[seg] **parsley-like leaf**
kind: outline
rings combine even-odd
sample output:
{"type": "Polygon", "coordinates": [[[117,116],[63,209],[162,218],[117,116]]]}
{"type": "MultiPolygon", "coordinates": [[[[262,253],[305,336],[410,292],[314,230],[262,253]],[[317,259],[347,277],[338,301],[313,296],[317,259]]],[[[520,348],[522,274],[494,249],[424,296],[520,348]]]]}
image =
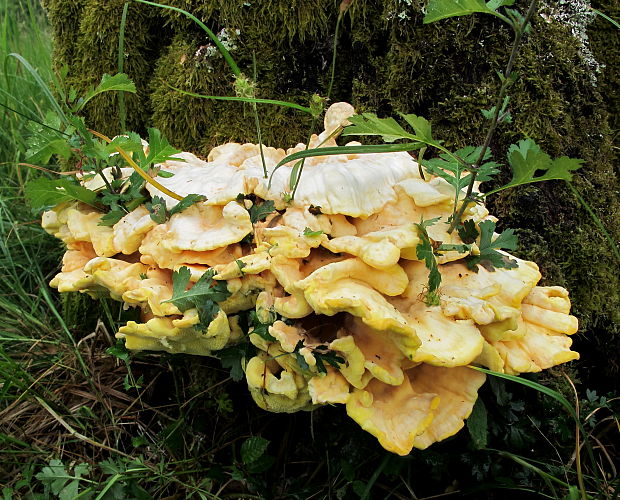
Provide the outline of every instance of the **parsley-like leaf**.
{"type": "Polygon", "coordinates": [[[136,89],[135,85],[125,73],[119,73],[112,76],[108,74],[104,74],[100,83],[93,89],[91,88],[84,97],[79,99],[76,104],[73,111],[77,113],[79,111],[84,107],[86,103],[96,96],[104,92],[111,91],[122,91],[136,93],[136,89]]]}
{"type": "Polygon", "coordinates": [[[166,223],[167,217],[167,213],[165,200],[162,197],[154,196],[151,202],[146,202],[145,207],[148,211],[152,220],[158,224],[166,223]]]}
{"type": "Polygon", "coordinates": [[[167,210],[165,201],[162,197],[154,196],[151,202],[147,202],[145,205],[150,214],[151,219],[155,222],[159,224],[165,223],[170,217],[185,210],[194,204],[198,202],[206,200],[206,196],[194,194],[190,194],[181,199],[172,209],[167,210]]]}
{"type": "Polygon", "coordinates": [[[196,303],[196,309],[197,309],[200,321],[196,326],[200,330],[206,330],[209,325],[218,314],[220,309],[218,305],[212,300],[204,300],[196,303]]]}
{"type": "Polygon", "coordinates": [[[580,168],[583,164],[583,160],[574,158],[569,158],[565,156],[553,159],[546,153],[542,151],[538,145],[531,139],[524,139],[516,145],[512,145],[509,149],[508,156],[508,161],[513,172],[512,180],[507,184],[491,191],[485,194],[487,196],[511,187],[537,182],[549,180],[563,180],[570,181],[572,178],[572,172],[580,168]],[[537,176],[537,172],[545,172],[537,176]]]}
{"type": "Polygon", "coordinates": [[[54,459],[49,462],[49,465],[42,468],[41,472],[37,473],[35,476],[53,495],[61,500],[65,500],[80,497],[81,482],[86,480],[86,476],[90,475],[90,465],[84,463],[76,464],[72,472],[70,466],[68,470],[59,459],[54,459]]]}
{"type": "MultiPolygon", "coordinates": [[[[509,105],[510,96],[505,96],[498,118],[498,123],[512,123],[512,118],[511,113],[507,111],[508,103],[509,105]]],[[[486,119],[491,120],[493,119],[496,111],[496,106],[494,106],[489,109],[482,109],[481,112],[486,119]]]]}
{"type": "Polygon", "coordinates": [[[458,226],[457,227],[458,233],[462,241],[466,244],[473,244],[479,236],[479,233],[474,220],[468,219],[458,226]]]}
{"type": "Polygon", "coordinates": [[[325,366],[325,362],[337,369],[339,369],[341,364],[345,364],[345,360],[341,357],[337,355],[335,351],[332,351],[326,348],[322,349],[323,346],[318,346],[313,350],[313,354],[316,360],[316,366],[319,373],[327,373],[327,370],[325,366]]]}
{"type": "Polygon", "coordinates": [[[164,136],[162,136],[160,131],[155,128],[148,129],[149,141],[149,150],[148,155],[146,158],[146,162],[147,166],[141,165],[143,169],[144,169],[153,164],[159,164],[171,159],[183,162],[184,160],[180,158],[173,158],[173,156],[181,152],[181,151],[172,147],[164,136]]]}
{"type": "Polygon", "coordinates": [[[199,315],[201,327],[206,328],[219,309],[216,302],[221,302],[227,299],[230,295],[225,281],[220,281],[214,282],[213,278],[215,271],[211,269],[204,273],[196,283],[187,291],[190,280],[191,272],[185,265],[177,271],[173,273],[173,296],[165,303],[172,303],[183,312],[191,308],[197,308],[199,315]]]}
{"type": "Polygon", "coordinates": [[[439,304],[439,295],[437,292],[442,280],[441,275],[439,271],[434,249],[426,228],[427,227],[437,222],[440,218],[438,217],[415,224],[418,230],[420,241],[416,248],[416,253],[418,258],[424,261],[426,266],[429,271],[429,277],[425,299],[425,303],[430,306],[439,304]]]}
{"type": "Polygon", "coordinates": [[[260,204],[255,204],[249,209],[250,219],[253,224],[257,222],[265,220],[267,216],[275,211],[275,203],[271,200],[267,200],[260,204]]]}
{"type": "Polygon", "coordinates": [[[25,159],[28,163],[40,165],[41,164],[49,164],[51,157],[55,155],[64,159],[68,159],[72,156],[72,151],[70,146],[66,139],[53,139],[40,145],[40,149],[34,151],[33,149],[29,150],[30,155],[25,159]]]}
{"type": "Polygon", "coordinates": [[[246,342],[240,344],[234,345],[220,350],[215,353],[220,360],[222,367],[230,369],[230,376],[235,381],[241,381],[244,377],[243,365],[245,361],[253,356],[253,346],[246,342]]]}
{"type": "Polygon", "coordinates": [[[361,115],[352,115],[349,119],[352,125],[345,128],[343,135],[380,135],[385,142],[393,142],[399,139],[416,139],[413,135],[409,133],[393,118],[379,118],[373,113],[364,113],[361,115]]]}
{"type": "MultiPolygon", "coordinates": [[[[331,351],[327,346],[321,345],[310,348],[315,359],[316,363],[316,368],[319,373],[327,374],[327,369],[324,363],[327,363],[337,369],[339,369],[341,364],[345,364],[345,360],[341,357],[337,355],[335,351],[331,351]]],[[[302,370],[310,370],[310,367],[303,356],[298,352],[305,347],[303,339],[296,344],[293,353],[298,364],[302,370]]]]}
{"type": "MultiPolygon", "coordinates": [[[[454,187],[457,193],[469,185],[471,178],[471,171],[467,169],[462,163],[456,161],[447,154],[441,154],[439,157],[424,161],[424,166],[429,173],[444,179],[454,187]]],[[[477,170],[477,180],[481,182],[491,180],[493,176],[499,172],[499,164],[491,161],[487,161],[490,157],[490,152],[487,148],[483,162],[477,170]]],[[[468,146],[455,152],[454,155],[460,158],[466,163],[472,165],[476,162],[480,154],[481,147],[476,147],[468,146]]]]}
{"type": "Polygon", "coordinates": [[[262,323],[259,319],[257,314],[255,310],[249,312],[248,318],[251,324],[252,329],[249,333],[254,333],[258,335],[265,340],[271,342],[277,341],[278,340],[269,333],[269,328],[272,323],[262,323]]]}
{"type": "Polygon", "coordinates": [[[100,226],[113,226],[121,220],[127,213],[126,211],[121,208],[116,208],[103,215],[100,220],[98,224],[100,226]]]}
{"type": "Polygon", "coordinates": [[[171,216],[175,214],[179,213],[185,210],[194,204],[203,201],[207,199],[204,195],[193,194],[189,194],[177,203],[174,207],[170,209],[169,214],[171,216]]]}
{"type": "Polygon", "coordinates": [[[517,246],[517,239],[513,229],[509,229],[505,230],[494,239],[493,238],[496,225],[494,221],[484,221],[479,224],[480,234],[480,241],[479,243],[480,255],[469,255],[465,260],[469,269],[476,271],[479,264],[489,271],[493,271],[497,268],[504,268],[509,269],[519,267],[516,261],[497,251],[498,249],[515,250],[517,246]]]}
{"type": "Polygon", "coordinates": [[[444,141],[435,141],[432,136],[431,125],[429,121],[423,117],[412,114],[401,114],[401,115],[413,129],[417,137],[423,140],[428,143],[436,142],[438,144],[444,141]]]}
{"type": "Polygon", "coordinates": [[[295,356],[297,362],[299,366],[302,370],[306,371],[310,370],[310,367],[303,356],[299,352],[300,349],[304,347],[304,343],[303,340],[300,340],[295,347],[293,352],[295,356]]]}
{"type": "Polygon", "coordinates": [[[430,123],[424,118],[413,114],[401,115],[414,130],[413,134],[407,131],[393,118],[378,118],[374,113],[364,113],[361,115],[354,115],[348,119],[353,124],[343,129],[343,135],[360,135],[381,136],[385,142],[390,143],[400,139],[403,139],[416,142],[411,143],[409,150],[413,150],[421,148],[424,144],[436,147],[441,147],[441,141],[434,140],[432,137],[430,123]]]}

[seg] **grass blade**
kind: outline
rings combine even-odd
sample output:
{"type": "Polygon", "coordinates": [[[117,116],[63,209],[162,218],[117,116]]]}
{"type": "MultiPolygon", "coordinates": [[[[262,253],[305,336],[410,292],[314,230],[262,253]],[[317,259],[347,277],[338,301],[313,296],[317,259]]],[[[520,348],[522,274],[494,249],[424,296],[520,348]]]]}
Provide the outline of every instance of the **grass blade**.
{"type": "Polygon", "coordinates": [[[172,89],[185,95],[193,97],[206,99],[226,101],[236,101],[248,103],[263,104],[272,104],[299,110],[307,113],[312,114],[311,108],[294,103],[271,99],[251,98],[232,96],[209,96],[190,92],[168,85],[172,89]]]}
{"type": "Polygon", "coordinates": [[[172,10],[181,13],[195,22],[206,32],[218,49],[230,67],[235,76],[239,76],[241,72],[239,68],[229,52],[224,46],[216,35],[203,23],[197,18],[190,13],[177,7],[157,3],[146,0],[133,0],[137,2],[170,10],[172,10]]]}
{"type": "Polygon", "coordinates": [[[602,222],[596,215],[590,206],[580,194],[571,182],[567,182],[568,186],[574,195],[592,219],[602,235],[604,236],[608,243],[610,249],[614,255],[617,261],[620,263],[620,251],[614,240],[604,226],[602,222]]]}
{"type": "Polygon", "coordinates": [[[69,125],[70,123],[66,115],[52,93],[48,85],[43,80],[29,62],[19,54],[15,53],[8,54],[21,62],[34,79],[39,87],[44,93],[47,98],[54,109],[65,124],[69,125]]]}
{"type": "MultiPolygon", "coordinates": [[[[124,73],[124,48],[126,24],[129,5],[129,1],[126,1],[123,8],[121,20],[119,38],[117,60],[117,73],[124,73]]],[[[125,95],[124,91],[118,91],[118,97],[120,128],[121,133],[126,132],[126,118],[125,95]]]]}
{"type": "Polygon", "coordinates": [[[592,8],[591,9],[589,9],[597,15],[608,21],[612,24],[617,28],[620,29],[620,24],[616,21],[602,12],[596,9],[592,8]]]}
{"type": "Polygon", "coordinates": [[[569,413],[573,418],[577,420],[577,415],[571,403],[566,398],[556,391],[538,383],[521,377],[498,372],[475,366],[471,366],[469,367],[486,374],[512,381],[536,390],[558,401],[569,413]]]}

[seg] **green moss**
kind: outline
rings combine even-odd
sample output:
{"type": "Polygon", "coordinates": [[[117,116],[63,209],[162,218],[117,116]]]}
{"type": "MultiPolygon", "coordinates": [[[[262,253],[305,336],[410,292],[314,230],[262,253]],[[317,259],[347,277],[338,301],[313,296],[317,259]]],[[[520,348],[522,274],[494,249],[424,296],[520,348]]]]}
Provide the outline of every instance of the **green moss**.
{"type": "MultiPolygon", "coordinates": [[[[280,47],[287,44],[294,44],[307,38],[316,38],[316,34],[332,28],[331,20],[335,20],[336,11],[332,0],[305,0],[233,1],[221,0],[206,2],[198,2],[194,0],[167,0],[160,3],[186,10],[207,24],[213,32],[218,32],[221,28],[244,29],[244,40],[258,52],[256,44],[280,47]],[[265,32],[271,36],[265,37],[265,32]]],[[[162,9],[160,15],[177,31],[205,33],[194,22],[182,14],[168,9],[162,9]]]]}
{"type": "MultiPolygon", "coordinates": [[[[620,94],[618,90],[620,86],[620,30],[603,18],[596,16],[588,31],[591,49],[598,61],[605,64],[601,69],[601,73],[597,75],[598,86],[605,99],[606,107],[610,114],[610,126],[617,131],[620,127],[620,94]]],[[[620,17],[620,6],[616,0],[599,0],[592,2],[592,7],[599,10],[617,21],[620,17]]]]}
{"type": "Polygon", "coordinates": [[[61,312],[63,320],[69,329],[82,333],[89,333],[95,330],[97,321],[100,314],[100,303],[89,296],[85,294],[77,292],[61,293],[61,312]]]}
{"type": "Polygon", "coordinates": [[[66,64],[71,66],[75,63],[76,57],[76,46],[79,35],[79,25],[86,0],[75,0],[71,1],[57,0],[42,0],[42,4],[46,11],[51,25],[53,29],[54,43],[54,61],[57,67],[66,64]]]}
{"type": "MultiPolygon", "coordinates": [[[[56,64],[69,64],[70,70],[67,83],[82,91],[97,84],[104,73],[113,74],[118,71],[118,46],[120,23],[124,0],[111,0],[105,3],[94,0],[76,0],[66,1],[46,0],[45,7],[54,28],[56,64]]],[[[136,84],[138,95],[126,94],[128,128],[140,131],[149,120],[149,100],[146,92],[158,52],[166,38],[166,32],[153,24],[152,9],[132,2],[129,9],[126,29],[124,70],[136,84]]],[[[90,126],[106,134],[116,134],[120,132],[117,96],[113,94],[102,94],[86,106],[85,115],[90,126]]]]}

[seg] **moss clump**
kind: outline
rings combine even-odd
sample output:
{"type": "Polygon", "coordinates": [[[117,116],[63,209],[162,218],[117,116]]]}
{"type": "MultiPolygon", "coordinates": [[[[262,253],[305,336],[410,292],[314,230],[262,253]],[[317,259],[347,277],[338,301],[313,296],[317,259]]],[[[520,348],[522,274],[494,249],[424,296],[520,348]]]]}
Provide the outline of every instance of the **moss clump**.
{"type": "MultiPolygon", "coordinates": [[[[481,142],[486,130],[480,109],[490,107],[499,85],[496,72],[504,69],[513,34],[496,18],[482,15],[450,19],[430,25],[421,24],[424,1],[385,0],[381,2],[355,2],[346,17],[339,43],[334,99],[348,99],[361,111],[374,111],[384,115],[397,111],[421,114],[431,119],[436,135],[453,148],[481,142]]],[[[502,162],[509,145],[528,135],[552,156],[577,156],[586,162],[574,183],[617,240],[620,209],[617,193],[620,188],[612,170],[614,152],[611,145],[612,127],[618,127],[618,99],[612,90],[617,87],[617,52],[606,48],[618,46],[618,30],[601,19],[591,25],[592,49],[603,69],[593,86],[592,67],[585,63],[567,25],[537,15],[530,35],[525,38],[515,69],[521,77],[510,89],[513,124],[500,130],[491,148],[502,162]]],[[[242,104],[195,99],[175,92],[169,86],[208,95],[233,95],[232,76],[223,59],[214,53],[202,29],[179,13],[132,4],[128,24],[126,68],[141,90],[138,98],[129,101],[129,124],[133,129],[147,124],[159,127],[174,145],[205,155],[213,145],[228,141],[256,141],[256,134],[250,109],[242,104]]],[[[547,281],[569,287],[590,348],[602,354],[620,342],[620,284],[612,254],[585,211],[563,183],[551,183],[507,191],[491,201],[491,209],[502,218],[502,224],[521,230],[521,256],[538,261],[547,281]]],[[[305,103],[313,92],[326,93],[337,8],[331,0],[295,1],[272,0],[268,2],[167,0],[168,4],[190,10],[217,33],[224,29],[234,57],[244,73],[253,75],[253,58],[256,62],[259,96],[305,103]]],[[[104,72],[114,71],[122,0],[46,0],[57,41],[56,59],[70,64],[72,80],[82,86],[96,82],[104,72]]],[[[308,117],[280,107],[259,107],[266,143],[284,147],[305,139],[309,125],[308,117]]],[[[118,119],[112,100],[99,99],[88,110],[92,125],[105,131],[115,130],[118,119]]],[[[617,17],[611,0],[601,0],[597,7],[617,17]]],[[[542,13],[550,11],[541,1],[542,13]]]]}
{"type": "MultiPolygon", "coordinates": [[[[590,42],[590,47],[596,59],[605,65],[597,76],[597,85],[605,99],[606,107],[610,115],[610,127],[617,132],[620,127],[620,96],[618,90],[620,86],[620,31],[611,23],[601,17],[596,16],[588,31],[590,42]]],[[[592,7],[604,13],[617,21],[620,17],[620,4],[614,0],[596,0],[592,2],[592,7]]]]}
{"type": "MultiPolygon", "coordinates": [[[[192,97],[173,90],[171,86],[202,95],[233,95],[233,79],[223,59],[218,57],[206,57],[197,51],[197,47],[184,35],[177,35],[166,53],[158,62],[151,85],[151,102],[153,109],[152,124],[157,127],[179,147],[205,155],[215,145],[231,141],[257,141],[252,110],[249,104],[217,101],[192,97]]],[[[310,125],[309,115],[283,107],[259,105],[259,109],[264,143],[278,145],[297,142],[307,135],[310,125]]],[[[258,90],[258,97],[268,96],[275,83],[273,79],[261,78],[258,90]]],[[[278,95],[284,100],[307,104],[311,93],[302,93],[278,95]]]]}
{"type": "MultiPolygon", "coordinates": [[[[67,83],[83,91],[99,83],[104,73],[113,74],[118,71],[118,47],[122,12],[125,0],[100,1],[96,0],[45,0],[45,6],[54,30],[56,67],[66,64],[70,67],[67,83]]],[[[149,102],[147,89],[155,62],[162,44],[166,39],[166,33],[157,22],[150,7],[131,2],[128,13],[125,39],[124,70],[135,83],[138,90],[136,95],[126,94],[127,126],[133,130],[141,130],[149,120],[149,102]]],[[[86,106],[85,115],[90,126],[106,134],[121,133],[116,94],[102,94],[86,106]]]]}

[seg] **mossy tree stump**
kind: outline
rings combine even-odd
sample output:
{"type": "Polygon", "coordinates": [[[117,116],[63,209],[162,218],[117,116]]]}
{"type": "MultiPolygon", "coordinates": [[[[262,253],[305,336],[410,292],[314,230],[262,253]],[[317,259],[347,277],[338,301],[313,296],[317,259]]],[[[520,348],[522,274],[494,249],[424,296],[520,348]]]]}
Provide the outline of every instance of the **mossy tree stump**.
{"type": "MultiPolygon", "coordinates": [[[[480,109],[490,107],[500,84],[496,73],[505,67],[513,34],[499,19],[481,15],[446,20],[430,25],[422,25],[423,0],[385,0],[354,3],[345,17],[338,43],[336,74],[332,100],[348,100],[360,111],[372,111],[384,116],[411,112],[430,118],[436,135],[453,148],[482,143],[486,127],[480,109]]],[[[520,77],[510,90],[513,123],[500,129],[491,147],[497,160],[504,163],[508,145],[529,136],[553,157],[566,155],[586,160],[574,183],[617,242],[619,237],[620,186],[614,166],[613,127],[618,127],[618,29],[599,18],[588,27],[593,56],[583,44],[585,1],[542,3],[514,67],[520,77]]],[[[125,38],[125,70],[138,86],[138,95],[127,95],[128,127],[141,132],[150,125],[158,128],[178,147],[206,156],[211,147],[229,141],[256,141],[253,118],[247,105],[193,98],[176,92],[172,87],[207,95],[233,95],[231,72],[201,29],[180,13],[131,2],[125,38]]],[[[491,211],[500,218],[501,227],[518,228],[521,245],[518,256],[538,262],[546,282],[568,287],[584,334],[577,337],[577,349],[589,359],[605,358],[620,347],[620,280],[614,255],[588,215],[562,181],[512,189],[490,200],[491,211]]],[[[167,4],[191,11],[230,45],[232,55],[246,75],[257,74],[258,97],[282,99],[306,104],[313,93],[326,95],[338,7],[332,0],[207,1],[165,0],[167,4]]],[[[55,34],[55,64],[69,66],[69,83],[83,89],[98,82],[104,73],[116,73],[119,30],[124,0],[44,0],[55,34]]],[[[311,120],[298,112],[285,108],[259,106],[265,143],[283,148],[306,140],[311,120]]],[[[86,111],[89,126],[108,134],[119,133],[119,116],[115,95],[93,99],[86,111]]],[[[620,10],[612,0],[604,0],[593,6],[617,18],[620,10]]],[[[612,361],[596,371],[614,380],[619,368],[612,361]]],[[[525,10],[527,2],[517,0],[516,7],[525,10]]]]}

